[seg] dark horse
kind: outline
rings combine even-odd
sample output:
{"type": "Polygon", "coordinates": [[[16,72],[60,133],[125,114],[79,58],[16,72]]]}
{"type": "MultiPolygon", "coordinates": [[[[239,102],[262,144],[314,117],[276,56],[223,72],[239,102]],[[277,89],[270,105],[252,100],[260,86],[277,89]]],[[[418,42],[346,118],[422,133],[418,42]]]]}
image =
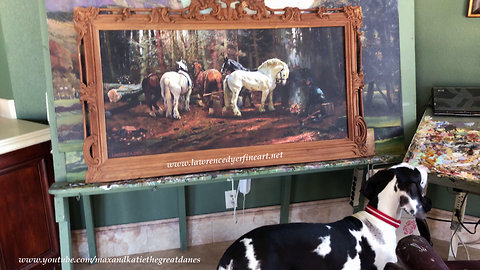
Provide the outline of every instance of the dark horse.
{"type": "Polygon", "coordinates": [[[222,84],[222,74],[218,70],[214,69],[210,69],[204,70],[202,66],[199,62],[195,61],[193,64],[194,76],[194,84],[197,89],[201,94],[204,102],[209,111],[209,114],[213,114],[213,99],[215,95],[219,96],[223,106],[223,99],[222,95],[223,91],[222,84]]]}
{"type": "MultiPolygon", "coordinates": [[[[226,76],[233,72],[237,70],[250,71],[250,70],[246,68],[238,62],[227,57],[224,57],[224,61],[221,70],[222,75],[226,76]]],[[[250,106],[250,107],[254,107],[254,105],[252,101],[252,98],[251,91],[247,89],[243,88],[241,91],[240,95],[242,96],[243,104],[246,104],[247,99],[249,100],[250,106]]]]}
{"type": "MultiPolygon", "coordinates": [[[[158,101],[162,98],[160,81],[163,74],[159,72],[153,72],[146,76],[142,81],[142,90],[144,91],[146,104],[149,107],[149,115],[154,116],[158,113],[160,116],[163,112],[159,105],[158,101]]],[[[188,72],[178,64],[180,62],[177,62],[177,72],[181,70],[188,72]]]]}
{"type": "Polygon", "coordinates": [[[239,70],[250,71],[238,62],[234,60],[227,58],[229,57],[224,57],[224,61],[222,67],[220,71],[223,75],[227,75],[236,70],[239,70]]]}
{"type": "Polygon", "coordinates": [[[142,80],[142,88],[145,94],[146,105],[147,105],[150,111],[150,115],[154,116],[156,111],[161,112],[160,108],[158,105],[158,101],[160,100],[161,96],[160,77],[161,79],[162,74],[156,73],[150,73],[149,75],[142,80]]]}

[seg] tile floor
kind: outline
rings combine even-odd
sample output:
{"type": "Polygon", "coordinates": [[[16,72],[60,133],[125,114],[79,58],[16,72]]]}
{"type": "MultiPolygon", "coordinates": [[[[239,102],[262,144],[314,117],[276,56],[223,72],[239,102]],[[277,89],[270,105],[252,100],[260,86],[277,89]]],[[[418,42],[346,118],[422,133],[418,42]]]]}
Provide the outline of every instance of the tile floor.
{"type": "MultiPolygon", "coordinates": [[[[219,259],[231,242],[224,242],[212,244],[189,247],[186,251],[183,252],[178,249],[132,255],[128,256],[131,258],[138,257],[149,258],[150,256],[153,258],[182,258],[196,258],[200,259],[200,262],[195,264],[190,264],[170,263],[159,265],[153,263],[147,264],[97,264],[93,265],[83,264],[78,264],[74,266],[74,270],[107,270],[114,269],[118,270],[129,269],[143,269],[147,270],[152,269],[177,270],[199,270],[216,269],[217,264],[219,259]]],[[[445,259],[448,255],[448,242],[440,241],[434,239],[434,246],[436,251],[445,259]]],[[[469,248],[470,258],[473,259],[480,259],[480,250],[471,248],[469,248]]],[[[464,247],[459,247],[458,252],[458,259],[466,259],[466,253],[464,247]]]]}
{"type": "Polygon", "coordinates": [[[186,251],[182,251],[178,249],[131,255],[130,258],[138,257],[142,256],[144,258],[151,256],[154,258],[176,258],[174,257],[182,258],[199,258],[201,263],[191,264],[185,264],[177,263],[157,265],[153,263],[149,264],[94,264],[96,265],[80,264],[74,265],[74,270],[107,270],[114,269],[118,270],[129,269],[148,270],[152,269],[177,270],[199,270],[216,269],[218,261],[228,247],[233,242],[223,242],[211,244],[188,247],[186,251]]]}

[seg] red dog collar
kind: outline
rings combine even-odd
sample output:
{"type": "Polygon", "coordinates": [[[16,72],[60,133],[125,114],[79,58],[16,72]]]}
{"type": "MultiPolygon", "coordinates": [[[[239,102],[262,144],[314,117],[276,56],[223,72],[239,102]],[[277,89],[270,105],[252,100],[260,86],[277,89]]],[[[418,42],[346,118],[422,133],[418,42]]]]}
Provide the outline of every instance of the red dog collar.
{"type": "Polygon", "coordinates": [[[393,218],[377,209],[376,209],[369,205],[367,205],[365,209],[366,212],[374,216],[392,226],[396,228],[400,227],[401,221],[393,218]]]}

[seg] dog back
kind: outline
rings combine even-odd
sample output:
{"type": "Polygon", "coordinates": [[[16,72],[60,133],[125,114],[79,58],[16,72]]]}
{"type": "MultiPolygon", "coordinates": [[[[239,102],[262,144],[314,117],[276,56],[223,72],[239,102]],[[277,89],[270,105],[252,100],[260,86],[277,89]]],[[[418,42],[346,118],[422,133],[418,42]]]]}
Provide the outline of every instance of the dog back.
{"type": "Polygon", "coordinates": [[[364,225],[359,219],[349,216],[339,221],[327,224],[309,223],[298,223],[264,226],[251,231],[238,239],[227,249],[219,263],[218,270],[253,269],[275,269],[279,270],[286,269],[361,269],[357,267],[348,267],[361,264],[362,269],[374,269],[375,254],[366,238],[361,236],[364,225]]]}

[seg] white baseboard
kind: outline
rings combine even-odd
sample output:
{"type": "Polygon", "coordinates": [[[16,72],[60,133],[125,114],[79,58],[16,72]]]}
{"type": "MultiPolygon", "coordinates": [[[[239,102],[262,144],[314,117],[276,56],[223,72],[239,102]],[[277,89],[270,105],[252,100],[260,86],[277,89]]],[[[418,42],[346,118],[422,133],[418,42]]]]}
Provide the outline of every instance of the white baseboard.
{"type": "MultiPolygon", "coordinates": [[[[110,257],[127,255],[180,248],[178,218],[171,219],[112,226],[96,228],[97,256],[102,257],[110,257]]],[[[280,206],[246,209],[244,215],[241,210],[237,211],[238,223],[233,223],[233,211],[187,217],[188,242],[189,246],[201,245],[210,243],[230,241],[235,239],[254,228],[265,225],[278,223],[280,216],[280,206]]],[[[348,198],[338,198],[340,199],[324,200],[290,205],[290,222],[318,222],[325,223],[335,221],[352,214],[352,208],[349,204],[348,198]]],[[[72,232],[73,257],[88,257],[88,248],[85,230],[77,230],[72,232]]],[[[428,220],[431,232],[433,238],[445,241],[450,241],[451,234],[450,223],[428,220]]],[[[428,215],[442,219],[451,219],[451,212],[434,209],[428,215]]],[[[480,232],[475,236],[468,235],[464,232],[459,232],[464,242],[473,242],[479,238],[480,232]]],[[[465,216],[465,220],[477,220],[477,218],[465,216]]],[[[480,245],[475,246],[469,245],[480,250],[480,245]]]]}
{"type": "Polygon", "coordinates": [[[12,119],[17,119],[15,107],[14,100],[0,98],[0,117],[12,119]]]}
{"type": "MultiPolygon", "coordinates": [[[[95,228],[98,257],[112,257],[179,248],[180,247],[178,218],[95,228]]],[[[238,224],[233,222],[233,211],[202,215],[187,217],[188,245],[190,246],[229,241],[233,240],[254,228],[265,225],[278,223],[280,216],[280,206],[246,209],[244,215],[241,209],[237,211],[238,224]]],[[[332,222],[352,214],[352,208],[349,204],[348,198],[334,199],[294,204],[290,205],[290,222],[332,222]]],[[[72,241],[73,257],[88,257],[88,248],[85,230],[74,230],[72,234],[72,241]]]]}

